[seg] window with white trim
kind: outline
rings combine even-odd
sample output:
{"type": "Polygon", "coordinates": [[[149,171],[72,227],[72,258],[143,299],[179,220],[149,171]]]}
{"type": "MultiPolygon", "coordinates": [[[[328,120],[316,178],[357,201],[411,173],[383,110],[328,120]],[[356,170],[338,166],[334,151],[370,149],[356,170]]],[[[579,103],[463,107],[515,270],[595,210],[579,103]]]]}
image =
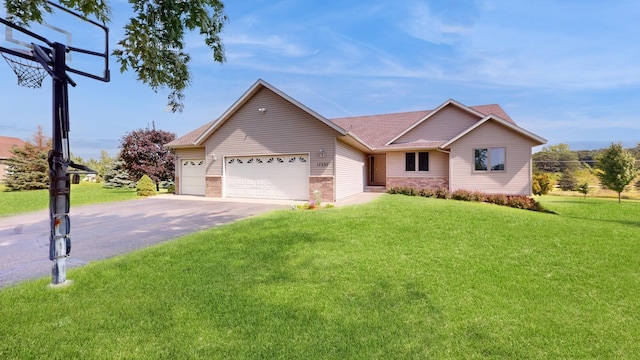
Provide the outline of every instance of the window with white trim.
{"type": "Polygon", "coordinates": [[[506,149],[505,147],[493,147],[491,148],[478,148],[474,149],[474,171],[505,171],[506,149]]]}
{"type": "Polygon", "coordinates": [[[411,152],[409,153],[405,153],[405,171],[409,172],[410,171],[416,171],[416,167],[420,171],[429,171],[429,152],[411,152]]]}

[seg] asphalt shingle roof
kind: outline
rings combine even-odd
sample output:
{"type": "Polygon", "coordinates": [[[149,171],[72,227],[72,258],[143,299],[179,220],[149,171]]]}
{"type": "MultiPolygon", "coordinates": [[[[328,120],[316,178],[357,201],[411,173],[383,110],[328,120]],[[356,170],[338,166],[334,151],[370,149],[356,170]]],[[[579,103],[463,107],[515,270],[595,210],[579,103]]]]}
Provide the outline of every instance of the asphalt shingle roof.
{"type": "MultiPolygon", "coordinates": [[[[419,111],[363,116],[331,119],[331,121],[348,131],[354,134],[367,144],[373,148],[383,148],[406,147],[412,144],[408,144],[394,145],[396,144],[385,145],[391,140],[416,123],[420,121],[434,111],[432,110],[419,111]]],[[[472,106],[470,108],[486,116],[492,114],[514,124],[513,120],[509,117],[499,105],[495,104],[472,106]]],[[[438,147],[446,141],[436,141],[424,142],[425,141],[413,144],[417,147],[438,147]]]]}
{"type": "Polygon", "coordinates": [[[174,147],[193,146],[197,138],[198,138],[216,121],[214,120],[182,136],[167,144],[165,146],[174,147]]]}
{"type": "MultiPolygon", "coordinates": [[[[416,111],[340,118],[330,119],[331,122],[359,138],[371,148],[385,148],[406,147],[410,145],[417,147],[438,147],[447,141],[437,141],[421,142],[410,144],[395,144],[385,145],[391,140],[398,136],[404,131],[423,119],[435,110],[422,110],[416,111]]],[[[167,145],[171,147],[184,147],[193,146],[195,142],[216,120],[214,120],[196,129],[173,141],[167,145]]],[[[514,124],[515,123],[504,111],[498,104],[491,104],[468,107],[486,116],[492,114],[514,124]]]]}
{"type": "Polygon", "coordinates": [[[420,111],[386,114],[363,116],[352,117],[331,119],[331,121],[346,130],[354,134],[371,147],[376,148],[383,147],[386,143],[429,114],[432,111],[420,111]]]}

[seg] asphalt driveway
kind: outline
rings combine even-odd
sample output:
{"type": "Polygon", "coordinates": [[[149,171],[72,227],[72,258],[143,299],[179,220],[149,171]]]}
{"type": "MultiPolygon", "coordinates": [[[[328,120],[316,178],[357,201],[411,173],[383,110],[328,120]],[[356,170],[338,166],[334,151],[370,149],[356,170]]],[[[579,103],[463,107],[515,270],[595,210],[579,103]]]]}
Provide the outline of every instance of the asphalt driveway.
{"type": "MultiPolygon", "coordinates": [[[[190,198],[164,197],[163,196],[112,203],[70,207],[71,229],[70,235],[72,246],[70,256],[67,260],[67,269],[83,265],[90,261],[104,259],[162,242],[190,233],[230,222],[276,209],[286,209],[289,205],[273,203],[207,201],[202,199],[190,198]]],[[[51,262],[48,258],[49,254],[49,218],[48,211],[40,211],[32,213],[8,217],[0,217],[0,288],[29,279],[51,276],[51,262]]]]}

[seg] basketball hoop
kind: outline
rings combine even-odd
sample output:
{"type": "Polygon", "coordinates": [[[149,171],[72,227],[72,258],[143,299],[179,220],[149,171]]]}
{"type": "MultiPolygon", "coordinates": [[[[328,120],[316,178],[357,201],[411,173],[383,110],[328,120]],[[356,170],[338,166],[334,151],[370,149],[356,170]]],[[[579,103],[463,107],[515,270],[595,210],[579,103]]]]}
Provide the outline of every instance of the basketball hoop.
{"type": "MultiPolygon", "coordinates": [[[[48,75],[47,71],[37,62],[30,60],[12,54],[1,52],[0,53],[9,65],[18,78],[18,85],[30,88],[41,88],[43,79],[48,75]]],[[[22,53],[26,55],[31,56],[30,52],[19,49],[13,50],[22,53]]]]}

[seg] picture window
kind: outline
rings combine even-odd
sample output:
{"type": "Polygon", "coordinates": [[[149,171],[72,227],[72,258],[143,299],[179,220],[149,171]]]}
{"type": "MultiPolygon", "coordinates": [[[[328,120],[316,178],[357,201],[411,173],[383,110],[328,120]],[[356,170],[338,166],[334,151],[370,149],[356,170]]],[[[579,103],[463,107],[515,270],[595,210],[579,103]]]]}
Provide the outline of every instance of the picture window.
{"type": "Polygon", "coordinates": [[[505,171],[506,155],[506,147],[494,147],[492,148],[480,148],[474,149],[474,171],[505,171]]]}

